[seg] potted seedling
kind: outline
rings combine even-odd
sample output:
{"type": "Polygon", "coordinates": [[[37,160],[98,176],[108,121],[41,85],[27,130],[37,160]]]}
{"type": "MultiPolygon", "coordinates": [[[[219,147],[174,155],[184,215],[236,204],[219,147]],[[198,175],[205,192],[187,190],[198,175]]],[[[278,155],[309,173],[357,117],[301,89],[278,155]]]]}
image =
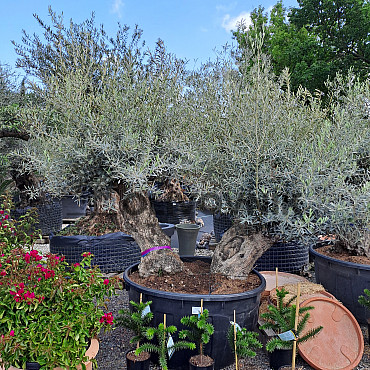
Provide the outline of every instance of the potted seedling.
{"type": "MultiPolygon", "coordinates": [[[[131,330],[135,334],[130,340],[130,344],[136,344],[136,349],[140,347],[140,342],[146,338],[145,335],[147,329],[154,315],[150,311],[150,307],[151,301],[146,302],[142,302],[142,296],[140,296],[140,303],[129,301],[133,308],[132,313],[129,309],[123,310],[119,310],[119,315],[116,321],[118,326],[121,326],[131,330]]],[[[138,355],[135,354],[135,350],[131,350],[126,353],[126,357],[127,369],[136,370],[149,370],[150,362],[150,352],[142,352],[138,355]]]]}
{"type": "MultiPolygon", "coordinates": [[[[364,289],[364,295],[359,296],[358,302],[366,308],[367,308],[367,311],[370,312],[370,290],[368,289],[364,289]]],[[[367,318],[368,330],[368,342],[370,345],[370,317],[367,318]]]]}
{"type": "Polygon", "coordinates": [[[231,325],[228,331],[227,335],[230,347],[234,353],[235,357],[236,369],[238,369],[238,358],[255,357],[256,355],[255,349],[262,348],[262,343],[257,339],[258,333],[252,331],[248,331],[246,328],[242,328],[234,321],[231,325]]]}
{"type": "Polygon", "coordinates": [[[174,342],[172,336],[177,330],[176,326],[171,325],[166,327],[166,315],[164,315],[164,323],[159,323],[158,327],[151,327],[146,330],[145,336],[149,340],[156,338],[157,344],[151,342],[143,343],[140,347],[136,349],[135,354],[139,355],[144,352],[153,352],[158,354],[158,358],[159,364],[162,370],[168,370],[167,362],[171,358],[173,353],[178,350],[186,349],[195,350],[195,344],[190,342],[184,341],[180,341],[174,342]]]}
{"type": "Polygon", "coordinates": [[[296,305],[292,304],[296,297],[295,295],[284,304],[284,299],[288,292],[282,287],[280,290],[276,288],[277,300],[277,307],[272,304],[268,305],[268,311],[260,315],[266,321],[260,328],[261,330],[272,329],[278,335],[270,340],[266,343],[267,352],[271,352],[270,359],[270,366],[277,370],[281,366],[292,364],[292,352],[294,341],[298,345],[312,338],[322,330],[322,326],[317,327],[307,331],[304,335],[300,336],[306,325],[310,316],[309,311],[315,308],[311,306],[301,307],[297,310],[298,317],[296,325],[296,305]]]}
{"type": "Polygon", "coordinates": [[[184,316],[181,320],[181,324],[182,324],[190,328],[182,330],[179,334],[179,337],[184,339],[187,338],[195,343],[198,351],[198,355],[192,356],[189,361],[189,370],[210,370],[214,369],[214,361],[211,357],[204,354],[204,346],[209,343],[210,339],[214,332],[214,328],[212,324],[208,322],[209,318],[209,311],[206,309],[203,310],[203,306],[201,303],[201,311],[198,315],[184,316]]]}

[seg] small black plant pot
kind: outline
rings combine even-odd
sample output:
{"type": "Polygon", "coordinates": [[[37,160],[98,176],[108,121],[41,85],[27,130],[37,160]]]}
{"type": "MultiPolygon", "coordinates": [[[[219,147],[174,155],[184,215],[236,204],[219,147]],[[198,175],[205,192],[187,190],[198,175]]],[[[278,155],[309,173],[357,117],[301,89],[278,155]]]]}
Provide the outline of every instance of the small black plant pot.
{"type": "Polygon", "coordinates": [[[146,358],[142,359],[141,358],[134,355],[134,351],[128,351],[130,352],[126,353],[126,358],[127,370],[149,370],[150,366],[150,356],[148,352],[146,358]]]}
{"type": "Polygon", "coordinates": [[[198,357],[199,356],[194,356],[189,359],[189,370],[214,370],[214,362],[212,358],[208,356],[204,356],[208,361],[212,361],[212,363],[206,366],[207,365],[203,365],[199,364],[195,365],[192,360],[194,357],[198,357]]]}
{"type": "Polygon", "coordinates": [[[37,370],[41,368],[40,364],[37,362],[26,362],[26,370],[37,370]]]}
{"type": "Polygon", "coordinates": [[[292,364],[292,349],[278,349],[273,351],[270,355],[270,367],[275,370],[277,370],[281,367],[284,366],[288,366],[292,364]]]}

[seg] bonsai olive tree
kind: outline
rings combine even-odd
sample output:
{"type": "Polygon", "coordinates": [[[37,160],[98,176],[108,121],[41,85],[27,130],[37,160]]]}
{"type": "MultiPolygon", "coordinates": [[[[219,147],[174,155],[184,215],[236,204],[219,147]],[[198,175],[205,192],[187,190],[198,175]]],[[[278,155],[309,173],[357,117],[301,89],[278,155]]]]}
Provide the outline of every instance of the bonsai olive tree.
{"type": "MultiPolygon", "coordinates": [[[[191,128],[184,117],[179,114],[185,83],[184,63],[166,52],[163,43],[159,40],[154,51],[144,51],[141,41],[141,32],[137,27],[131,35],[128,27],[120,27],[115,38],[109,38],[103,28],[97,29],[94,25],[93,17],[81,24],[70,23],[69,27],[65,26],[62,18],[50,11],[52,27],[35,16],[44,31],[45,44],[38,37],[25,34],[23,45],[16,45],[16,50],[21,57],[17,63],[42,83],[31,83],[33,91],[38,94],[42,104],[28,106],[23,112],[23,119],[32,126],[31,136],[27,147],[17,154],[22,160],[23,171],[33,171],[43,176],[43,186],[50,193],[59,195],[71,191],[77,194],[84,185],[92,188],[95,198],[94,214],[90,222],[95,223],[103,212],[114,211],[114,217],[119,229],[133,236],[143,251],[152,247],[169,245],[169,239],[161,230],[146,193],[155,179],[182,178],[197,160],[192,150],[188,132],[191,128]]],[[[182,270],[182,264],[177,254],[167,249],[152,252],[144,258],[139,268],[142,275],[156,273],[160,270],[171,273],[182,270]]]]}

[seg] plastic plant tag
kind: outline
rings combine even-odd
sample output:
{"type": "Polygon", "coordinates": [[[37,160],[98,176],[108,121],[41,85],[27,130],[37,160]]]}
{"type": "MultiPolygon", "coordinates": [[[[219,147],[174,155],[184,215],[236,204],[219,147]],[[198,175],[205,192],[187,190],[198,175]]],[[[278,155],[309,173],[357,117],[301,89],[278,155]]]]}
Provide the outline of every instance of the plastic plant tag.
{"type": "Polygon", "coordinates": [[[201,313],[201,307],[192,307],[192,314],[195,315],[200,315],[201,313]]]}
{"type": "Polygon", "coordinates": [[[147,314],[151,312],[150,307],[149,305],[145,307],[142,312],[141,316],[142,318],[146,316],[147,314]]]}
{"type": "Polygon", "coordinates": [[[171,335],[170,334],[167,342],[168,356],[168,357],[170,360],[174,352],[175,351],[173,347],[174,343],[173,339],[171,335]]]}
{"type": "Polygon", "coordinates": [[[281,340],[286,341],[291,341],[296,339],[296,337],[293,331],[291,330],[285,332],[284,333],[278,334],[278,336],[281,340]]]}
{"type": "MultiPolygon", "coordinates": [[[[235,323],[235,327],[237,331],[241,331],[241,328],[238,323],[235,323]]],[[[233,327],[234,326],[234,322],[232,321],[230,321],[230,323],[233,327]]]]}

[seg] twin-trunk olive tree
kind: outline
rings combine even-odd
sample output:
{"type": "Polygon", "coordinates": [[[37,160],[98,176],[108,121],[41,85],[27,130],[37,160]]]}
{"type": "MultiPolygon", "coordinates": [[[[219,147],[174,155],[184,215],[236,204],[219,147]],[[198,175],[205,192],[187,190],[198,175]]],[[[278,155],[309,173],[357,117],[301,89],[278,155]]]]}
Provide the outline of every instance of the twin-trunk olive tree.
{"type": "MultiPolygon", "coordinates": [[[[361,175],[360,183],[349,186],[349,174],[356,175],[358,167],[352,151],[359,147],[364,135],[357,135],[351,116],[339,122],[342,103],[337,100],[330,119],[317,100],[302,89],[296,94],[290,93],[288,73],[277,79],[272,76],[268,61],[259,53],[251,69],[249,63],[241,63],[236,67],[231,57],[207,64],[193,73],[187,72],[183,62],[166,53],[160,40],[154,52],[144,52],[139,44],[141,33],[136,29],[130,40],[128,28],[120,28],[115,39],[109,39],[103,29],[97,31],[91,19],[80,25],[72,23],[67,29],[61,20],[52,13],[53,28],[39,21],[45,32],[45,45],[37,38],[25,35],[28,46],[16,45],[20,56],[19,65],[40,79],[41,83],[32,86],[44,103],[24,108],[23,119],[32,126],[29,143],[19,154],[23,160],[23,170],[34,171],[44,178],[43,185],[50,193],[61,194],[71,191],[78,193],[83,185],[90,187],[95,195],[96,213],[114,209],[117,223],[123,231],[133,235],[142,251],[155,246],[169,245],[169,240],[161,231],[146,193],[155,180],[176,178],[188,183],[199,199],[209,204],[216,198],[221,201],[221,206],[243,222],[226,234],[214,256],[213,270],[231,274],[230,263],[238,276],[247,276],[256,260],[272,243],[271,235],[281,239],[310,239],[322,231],[339,233],[339,225],[346,224],[349,213],[357,212],[357,199],[368,197],[368,179],[361,175]],[[351,138],[351,143],[345,141],[344,130],[351,138]],[[331,194],[343,185],[342,194],[331,194]]],[[[148,254],[139,266],[141,275],[180,271],[183,263],[171,250],[163,249],[148,254]]],[[[365,206],[354,228],[361,229],[369,211],[365,206]]],[[[361,129],[368,128],[365,117],[360,118],[361,129]]],[[[356,115],[362,105],[351,105],[356,115]]]]}

